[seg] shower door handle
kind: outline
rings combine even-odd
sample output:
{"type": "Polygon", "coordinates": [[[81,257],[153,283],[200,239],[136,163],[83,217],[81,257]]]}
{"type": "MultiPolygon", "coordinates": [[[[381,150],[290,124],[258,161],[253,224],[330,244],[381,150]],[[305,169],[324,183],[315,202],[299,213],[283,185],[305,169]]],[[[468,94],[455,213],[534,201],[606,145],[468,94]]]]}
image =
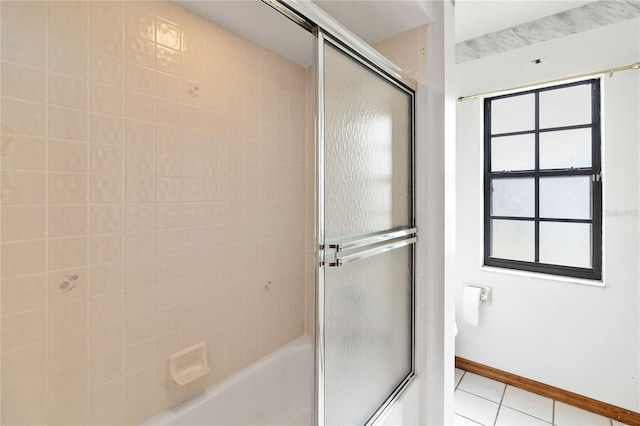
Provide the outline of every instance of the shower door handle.
{"type": "Polygon", "coordinates": [[[321,266],[330,267],[338,267],[344,264],[353,262],[380,254],[413,244],[417,241],[417,228],[409,228],[411,229],[393,230],[384,232],[340,243],[330,244],[321,247],[321,251],[324,259],[321,263],[321,266]]]}

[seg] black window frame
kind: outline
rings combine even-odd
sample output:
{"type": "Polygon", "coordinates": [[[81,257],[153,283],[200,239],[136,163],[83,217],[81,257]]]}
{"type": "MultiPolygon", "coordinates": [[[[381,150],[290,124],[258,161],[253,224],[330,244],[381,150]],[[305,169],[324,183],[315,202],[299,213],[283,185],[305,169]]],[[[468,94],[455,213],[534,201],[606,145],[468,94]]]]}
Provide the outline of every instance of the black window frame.
{"type": "Polygon", "coordinates": [[[591,79],[534,89],[484,99],[484,265],[488,266],[593,280],[602,280],[602,215],[603,211],[602,194],[601,132],[601,99],[600,78],[591,79]],[[592,225],[591,244],[592,268],[587,268],[541,263],[539,259],[540,245],[540,222],[588,223],[592,225]],[[540,218],[539,186],[540,178],[555,176],[592,176],[592,210],[591,219],[574,219],[540,218]],[[591,128],[592,142],[592,158],[591,167],[540,170],[540,134],[546,132],[578,129],[591,128]],[[586,84],[591,85],[591,124],[575,125],[540,129],[540,110],[539,95],[543,92],[586,84]],[[534,262],[491,257],[491,219],[534,221],[535,235],[534,262]],[[533,218],[514,217],[491,215],[491,183],[494,178],[530,177],[534,179],[535,197],[535,210],[533,218]],[[524,134],[534,134],[535,142],[535,170],[491,172],[491,138],[497,136],[514,136],[524,134]],[[491,134],[491,101],[527,94],[535,94],[535,126],[533,130],[491,134]]]}

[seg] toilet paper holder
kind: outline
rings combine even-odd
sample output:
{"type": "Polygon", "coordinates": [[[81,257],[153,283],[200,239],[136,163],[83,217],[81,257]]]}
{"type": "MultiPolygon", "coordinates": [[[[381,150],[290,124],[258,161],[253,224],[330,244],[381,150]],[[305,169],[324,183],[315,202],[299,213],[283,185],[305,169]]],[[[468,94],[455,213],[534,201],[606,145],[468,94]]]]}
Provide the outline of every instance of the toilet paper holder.
{"type": "Polygon", "coordinates": [[[486,286],[475,284],[465,284],[465,286],[471,287],[478,288],[481,290],[480,299],[481,302],[486,302],[489,304],[493,303],[492,302],[492,289],[490,286],[486,286]]]}

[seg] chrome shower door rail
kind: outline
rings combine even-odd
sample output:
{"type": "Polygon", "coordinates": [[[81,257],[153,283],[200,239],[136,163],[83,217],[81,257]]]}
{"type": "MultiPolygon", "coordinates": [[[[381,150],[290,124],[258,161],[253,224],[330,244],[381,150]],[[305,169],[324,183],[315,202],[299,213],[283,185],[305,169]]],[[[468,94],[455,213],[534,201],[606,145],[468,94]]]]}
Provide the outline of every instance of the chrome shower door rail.
{"type": "Polygon", "coordinates": [[[348,250],[377,243],[388,241],[390,240],[408,236],[417,233],[417,228],[405,228],[403,229],[386,231],[368,236],[366,236],[343,242],[330,244],[327,244],[327,248],[332,248],[338,251],[348,250]]]}
{"type": "Polygon", "coordinates": [[[344,264],[367,258],[409,245],[414,244],[417,240],[417,228],[409,228],[411,229],[392,230],[339,243],[327,244],[324,250],[325,259],[321,262],[321,266],[328,267],[338,267],[344,264]]]}

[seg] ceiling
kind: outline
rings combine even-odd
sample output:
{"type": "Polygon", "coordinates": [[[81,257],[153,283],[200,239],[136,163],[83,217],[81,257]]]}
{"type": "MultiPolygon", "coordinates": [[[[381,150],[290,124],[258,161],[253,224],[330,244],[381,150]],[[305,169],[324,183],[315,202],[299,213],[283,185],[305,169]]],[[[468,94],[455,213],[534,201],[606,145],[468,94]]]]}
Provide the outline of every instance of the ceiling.
{"type": "MultiPolygon", "coordinates": [[[[420,3],[445,0],[311,0],[369,44],[429,22],[428,17],[420,3]]],[[[456,42],[467,40],[489,33],[508,28],[590,3],[597,0],[455,0],[455,36],[456,42]]]]}
{"type": "MultiPolygon", "coordinates": [[[[194,11],[252,40],[304,66],[312,65],[314,52],[313,37],[308,32],[279,14],[259,0],[176,0],[181,4],[194,11]]],[[[328,13],[359,37],[369,44],[427,23],[429,17],[416,0],[313,0],[315,4],[328,13]]]]}
{"type": "MultiPolygon", "coordinates": [[[[310,65],[313,61],[313,37],[307,32],[267,6],[259,0],[178,0],[181,4],[305,66],[310,65]]],[[[341,23],[366,42],[371,43],[430,22],[424,8],[426,2],[443,0],[313,0],[314,3],[341,23]]],[[[455,24],[456,42],[472,39],[485,34],[498,31],[593,2],[593,0],[455,0],[455,24]]]]}
{"type": "Polygon", "coordinates": [[[318,6],[337,20],[363,40],[370,44],[408,30],[429,23],[428,15],[417,0],[311,0],[318,6]]]}
{"type": "Polygon", "coordinates": [[[482,35],[508,28],[590,3],[595,0],[540,0],[536,1],[526,0],[455,0],[455,36],[456,42],[472,39],[482,35]]]}
{"type": "Polygon", "coordinates": [[[306,67],[312,64],[314,59],[314,40],[312,35],[307,31],[267,5],[260,0],[176,0],[177,2],[199,14],[256,42],[306,67]]]}
{"type": "MultiPolygon", "coordinates": [[[[427,23],[429,19],[420,3],[445,0],[311,0],[365,41],[371,43],[427,23]]],[[[518,25],[590,3],[597,0],[455,0],[455,41],[459,42],[518,25]]]]}

